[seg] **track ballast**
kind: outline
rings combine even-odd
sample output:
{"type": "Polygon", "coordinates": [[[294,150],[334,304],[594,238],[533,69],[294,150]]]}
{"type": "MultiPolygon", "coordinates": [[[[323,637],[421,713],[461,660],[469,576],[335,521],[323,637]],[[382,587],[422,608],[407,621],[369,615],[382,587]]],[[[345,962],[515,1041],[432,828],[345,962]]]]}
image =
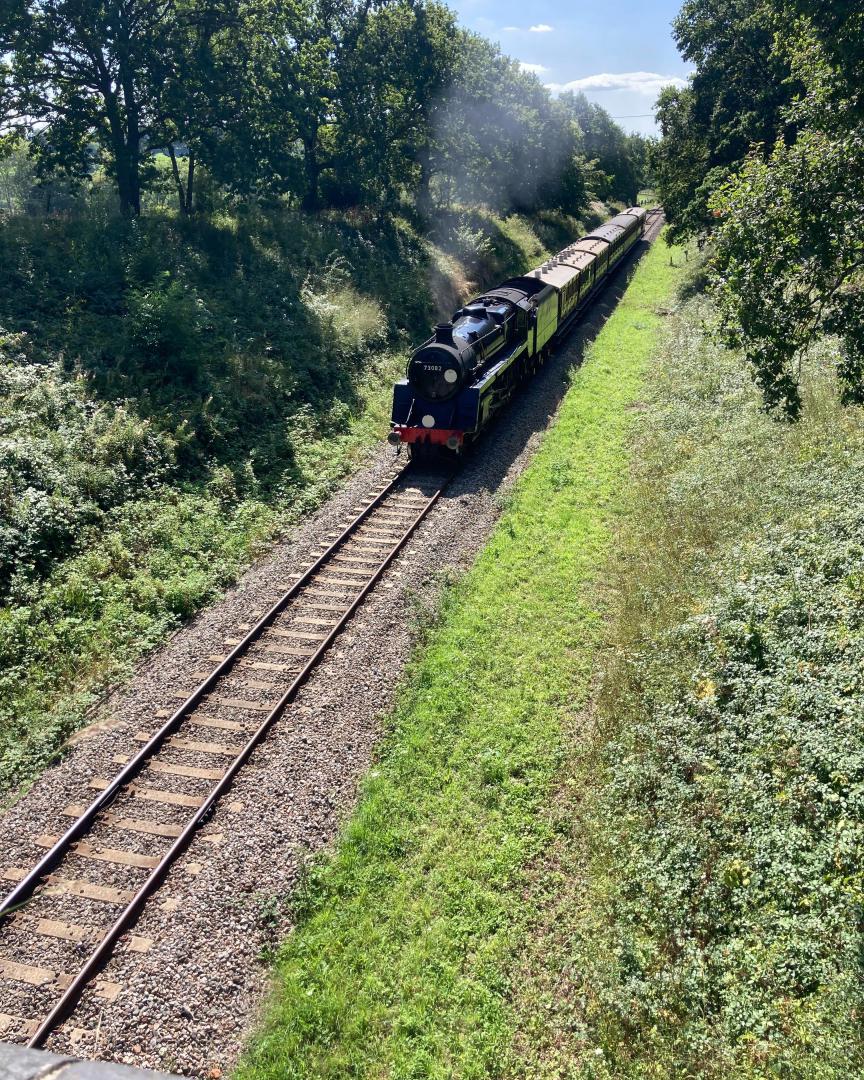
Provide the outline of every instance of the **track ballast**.
{"type": "Polygon", "coordinates": [[[94,778],[89,785],[98,792],[89,806],[69,805],[63,813],[71,822],[63,834],[38,837],[47,854],[32,868],[5,867],[1,876],[15,885],[0,906],[0,1038],[38,1048],[63,1023],[88,985],[107,1003],[114,999],[123,987],[98,977],[121,937],[132,951],[148,952],[153,942],[129,933],[142,910],[274,722],[281,717],[334,640],[441,495],[453,473],[421,471],[409,465],[397,470],[339,533],[256,624],[239,637],[226,640],[226,655],[212,655],[213,669],[195,674],[202,680],[170,716],[153,717],[164,722],[153,732],[140,731],[129,754],[116,754],[115,762],[124,767],[112,778],[94,778]],[[39,962],[31,961],[37,939],[39,962]],[[46,945],[52,957],[50,968],[45,961],[46,945]]]}

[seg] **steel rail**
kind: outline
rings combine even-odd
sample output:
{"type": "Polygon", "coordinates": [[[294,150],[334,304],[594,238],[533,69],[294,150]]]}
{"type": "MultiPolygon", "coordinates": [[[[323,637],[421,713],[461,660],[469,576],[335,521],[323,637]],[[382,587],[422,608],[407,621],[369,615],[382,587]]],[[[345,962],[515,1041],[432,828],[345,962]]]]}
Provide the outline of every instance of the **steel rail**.
{"type": "MultiPolygon", "coordinates": [[[[100,941],[26,1045],[37,1049],[74,1007],[85,987],[104,965],[121,935],[133,924],[142,907],[161,882],[253,752],[291,702],[332,643],[444,491],[454,474],[448,475],[428,499],[327,634],[201,805],[186,823],[183,830],[100,941]]],[[[0,921],[28,900],[46,877],[72,849],[72,845],[89,831],[98,816],[137,775],[194,708],[234,666],[321,569],[393,491],[413,468],[410,462],[404,466],[272,606],[216,666],[72,824],[0,904],[0,921]]],[[[662,214],[662,207],[648,212],[646,217],[662,214]]]]}
{"type": "Polygon", "coordinates": [[[184,718],[257,640],[324,564],[391,492],[406,475],[411,467],[409,462],[340,534],[322,554],[270,608],[245,636],[184,701],[165,723],[114,778],[106,789],[100,793],[30,871],[0,903],[0,920],[28,899],[44,876],[50,873],[69,851],[72,844],[87,832],[98,814],[110,804],[122,788],[137,776],[143,766],[161,747],[164,742],[182,722],[184,718]]]}
{"type": "MultiPolygon", "coordinates": [[[[271,727],[291,702],[334,640],[440,497],[452,478],[452,472],[442,482],[411,521],[397,542],[388,550],[373,574],[336,623],[228,768],[200,808],[194,813],[170,848],[90,955],[78,973],[28,1042],[28,1047],[38,1048],[74,1007],[84,989],[106,962],[117,941],[135,920],[146,901],[159,886],[172,865],[187,846],[198,827],[210,813],[271,727]]],[[[261,632],[272,619],[312,576],[321,565],[356,529],[374,508],[380,504],[410,469],[410,465],[405,467],[373,502],[353,522],[301,578],[250,632],[244,642],[252,643],[254,631],[261,632]]],[[[190,701],[198,699],[193,693],[179,712],[188,711],[190,701]]],[[[228,662],[226,658],[216,670],[225,673],[228,662]]],[[[236,661],[241,646],[237,646],[229,659],[236,661]]],[[[211,685],[215,677],[215,672],[202,685],[211,685]]]]}

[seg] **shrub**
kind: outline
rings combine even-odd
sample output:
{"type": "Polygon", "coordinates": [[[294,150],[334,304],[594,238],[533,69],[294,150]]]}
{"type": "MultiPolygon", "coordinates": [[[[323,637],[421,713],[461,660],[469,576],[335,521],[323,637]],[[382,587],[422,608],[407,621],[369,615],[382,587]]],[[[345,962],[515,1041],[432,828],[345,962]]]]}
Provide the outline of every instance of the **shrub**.
{"type": "Polygon", "coordinates": [[[149,422],[133,415],[124,405],[92,402],[83,381],[66,379],[57,364],[35,364],[26,335],[0,334],[0,600],[13,590],[13,580],[22,588],[28,580],[42,576],[58,560],[87,545],[91,530],[99,525],[107,511],[154,488],[170,474],[173,464],[173,441],[149,422]]]}
{"type": "Polygon", "coordinates": [[[864,836],[864,606],[860,581],[864,554],[864,427],[840,408],[832,378],[833,344],[825,341],[814,361],[805,419],[794,429],[767,418],[739,358],[705,339],[708,304],[697,296],[672,315],[665,355],[649,383],[640,415],[631,522],[620,532],[612,568],[614,617],[588,744],[582,728],[557,818],[563,840],[554,900],[535,954],[551,992],[537,1027],[568,1059],[567,1074],[600,1078],[649,1076],[834,1077],[861,1074],[863,1065],[857,1019],[864,1004],[860,945],[864,836]]]}
{"type": "Polygon", "coordinates": [[[129,335],[142,369],[159,375],[164,381],[192,387],[199,384],[209,344],[206,335],[212,328],[212,320],[203,300],[188,285],[165,270],[150,286],[130,290],[127,297],[129,335]]]}

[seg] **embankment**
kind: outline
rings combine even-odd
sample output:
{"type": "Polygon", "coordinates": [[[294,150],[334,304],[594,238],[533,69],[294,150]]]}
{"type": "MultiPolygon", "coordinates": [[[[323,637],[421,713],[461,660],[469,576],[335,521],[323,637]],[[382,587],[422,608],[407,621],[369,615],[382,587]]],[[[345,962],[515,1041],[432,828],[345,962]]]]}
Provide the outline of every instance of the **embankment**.
{"type": "Polygon", "coordinates": [[[530,266],[579,230],[576,220],[550,213],[533,220],[466,211],[442,217],[431,237],[422,236],[408,219],[311,218],[281,210],[187,221],[156,215],[131,223],[93,213],[67,218],[11,218],[0,224],[0,495],[0,791],[9,794],[34,775],[81,725],[101,692],[125,678],[137,660],[223,590],[268,542],[323,499],[386,432],[391,384],[401,371],[408,346],[463,292],[530,266]]]}

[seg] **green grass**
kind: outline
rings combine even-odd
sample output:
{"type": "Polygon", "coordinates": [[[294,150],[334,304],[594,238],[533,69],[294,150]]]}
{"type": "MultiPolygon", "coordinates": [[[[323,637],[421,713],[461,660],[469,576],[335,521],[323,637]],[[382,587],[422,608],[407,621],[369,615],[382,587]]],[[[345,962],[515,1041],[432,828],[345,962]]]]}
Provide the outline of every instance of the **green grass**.
{"type": "Polygon", "coordinates": [[[567,748],[566,734],[586,700],[602,623],[589,588],[603,564],[620,514],[628,466],[628,435],[663,320],[656,309],[671,302],[681,272],[658,241],[574,378],[556,424],[525,474],[487,547],[465,580],[448,595],[439,624],[414,665],[375,766],[363,785],[360,801],[332,856],[312,869],[298,913],[299,924],[279,955],[268,1016],[237,1072],[237,1080],[337,1077],[450,1078],[498,1075],[509,1053],[515,1019],[509,1004],[513,966],[532,924],[532,908],[522,902],[531,864],[552,839],[544,810],[567,748]]]}
{"type": "Polygon", "coordinates": [[[633,480],[627,513],[607,572],[610,618],[593,706],[583,719],[546,820],[556,839],[535,869],[525,902],[541,916],[515,974],[519,1033],[511,1076],[536,1080],[667,1077],[840,1078],[864,1073],[860,1034],[864,979],[860,945],[864,836],[864,543],[864,415],[837,402],[830,342],[810,361],[804,420],[793,427],[767,418],[741,357],[721,350],[704,331],[712,312],[699,294],[670,316],[668,337],[651,370],[635,435],[633,480]]]}

